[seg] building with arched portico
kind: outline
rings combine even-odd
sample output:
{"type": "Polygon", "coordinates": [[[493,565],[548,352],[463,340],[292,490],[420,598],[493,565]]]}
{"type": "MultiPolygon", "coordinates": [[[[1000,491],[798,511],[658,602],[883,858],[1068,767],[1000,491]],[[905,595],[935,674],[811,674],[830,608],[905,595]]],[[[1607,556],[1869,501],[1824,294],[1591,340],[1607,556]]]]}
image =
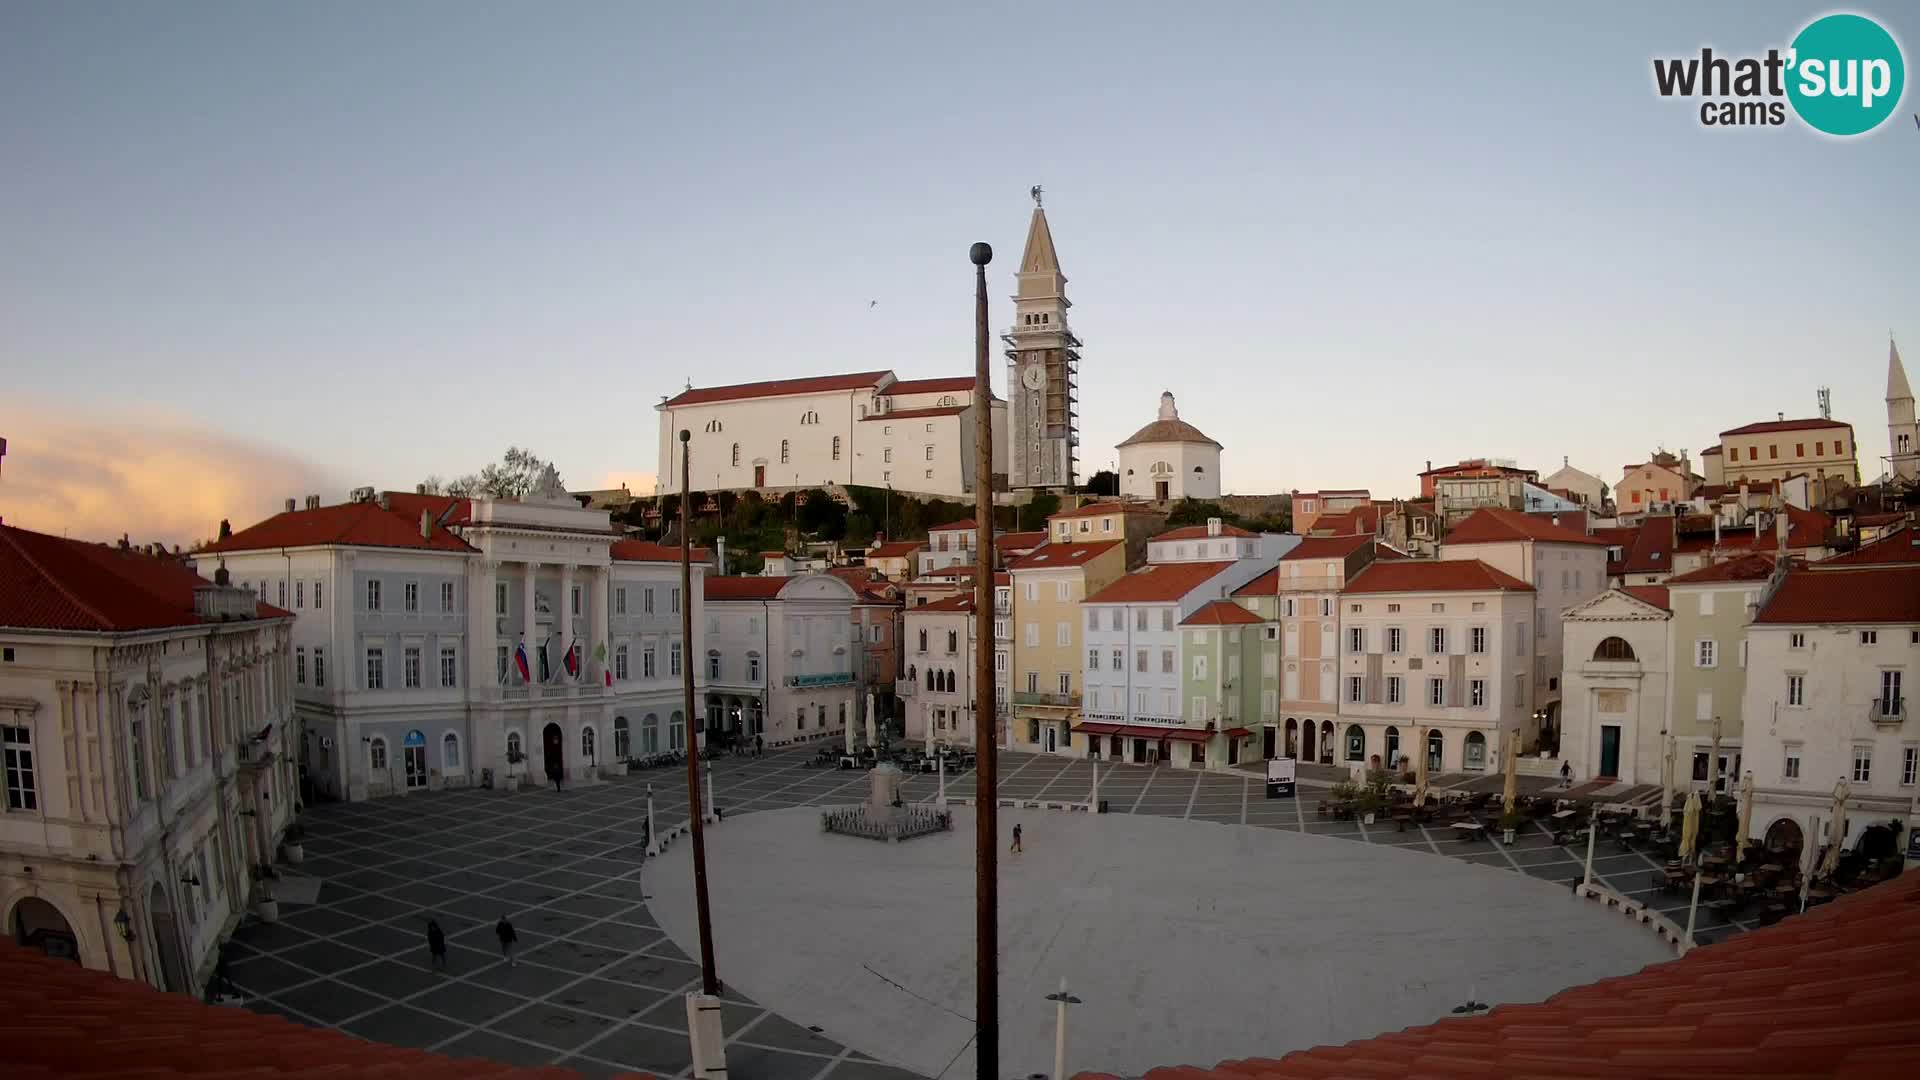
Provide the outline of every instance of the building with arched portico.
{"type": "Polygon", "coordinates": [[[171,991],[198,993],[220,942],[246,910],[258,865],[272,863],[296,804],[296,771],[287,750],[297,744],[290,690],[290,616],[216,574],[212,583],[197,576],[190,560],[134,549],[76,542],[0,525],[0,699],[0,753],[4,754],[5,813],[0,813],[0,924],[16,943],[171,991]]]}

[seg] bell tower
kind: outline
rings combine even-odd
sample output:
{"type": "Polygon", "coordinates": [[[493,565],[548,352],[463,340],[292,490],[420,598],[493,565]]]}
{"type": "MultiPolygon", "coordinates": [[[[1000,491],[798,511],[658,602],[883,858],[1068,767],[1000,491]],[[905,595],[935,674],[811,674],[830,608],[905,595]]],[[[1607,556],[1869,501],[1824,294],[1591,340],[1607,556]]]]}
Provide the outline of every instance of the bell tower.
{"type": "Polygon", "coordinates": [[[1920,476],[1920,431],[1916,431],[1916,404],[1896,345],[1890,335],[1886,401],[1889,435],[1889,473],[1894,480],[1912,486],[1920,476]]]}
{"type": "Polygon", "coordinates": [[[1009,422],[1009,488],[1069,490],[1075,485],[1077,469],[1077,367],[1081,342],[1070,331],[1067,315],[1072,303],[1065,296],[1066,277],[1061,271],[1042,202],[1042,189],[1036,185],[1030,192],[1035,204],[1017,277],[1013,325],[1003,334],[1008,367],[1009,422]]]}

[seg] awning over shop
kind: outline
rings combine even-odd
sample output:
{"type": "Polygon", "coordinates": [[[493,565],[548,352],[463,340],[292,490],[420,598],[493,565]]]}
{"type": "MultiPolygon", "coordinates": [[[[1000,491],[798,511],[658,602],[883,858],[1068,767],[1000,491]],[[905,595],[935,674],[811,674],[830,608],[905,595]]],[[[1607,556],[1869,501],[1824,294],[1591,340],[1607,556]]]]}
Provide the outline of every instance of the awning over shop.
{"type": "MultiPolygon", "coordinates": [[[[1106,723],[1102,722],[1083,722],[1073,727],[1074,731],[1092,735],[1108,735],[1155,740],[1185,741],[1203,743],[1219,732],[1203,729],[1163,725],[1106,723]]],[[[1250,733],[1244,729],[1235,729],[1241,738],[1250,733]]]]}

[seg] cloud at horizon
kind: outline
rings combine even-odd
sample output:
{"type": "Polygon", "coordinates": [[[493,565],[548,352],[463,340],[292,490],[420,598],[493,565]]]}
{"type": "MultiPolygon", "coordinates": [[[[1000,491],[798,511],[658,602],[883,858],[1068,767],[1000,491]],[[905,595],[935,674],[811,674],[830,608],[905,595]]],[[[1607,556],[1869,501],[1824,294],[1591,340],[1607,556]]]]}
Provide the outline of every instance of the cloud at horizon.
{"type": "Polygon", "coordinates": [[[7,454],[0,462],[0,517],[9,525],[86,540],[111,541],[125,534],[135,543],[160,542],[184,546],[216,536],[220,519],[229,518],[236,530],[280,511],[285,498],[329,491],[340,484],[327,469],[285,451],[175,417],[93,412],[83,416],[43,403],[7,420],[7,454]]]}

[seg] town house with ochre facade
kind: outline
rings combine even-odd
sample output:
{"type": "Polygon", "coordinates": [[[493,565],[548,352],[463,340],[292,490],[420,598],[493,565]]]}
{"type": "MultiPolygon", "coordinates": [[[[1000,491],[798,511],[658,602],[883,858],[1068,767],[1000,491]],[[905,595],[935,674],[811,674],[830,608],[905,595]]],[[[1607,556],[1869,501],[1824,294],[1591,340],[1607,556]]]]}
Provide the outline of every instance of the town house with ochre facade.
{"type": "MultiPolygon", "coordinates": [[[[626,757],[686,747],[691,734],[682,708],[681,666],[705,652],[699,606],[706,566],[694,564],[694,643],[682,642],[679,551],[618,537],[605,510],[583,509],[550,475],[537,492],[515,501],[365,491],[346,505],[321,506],[317,497],[210,546],[202,555],[294,613],[291,682],[305,737],[302,753],[307,778],[324,797],[352,800],[473,785],[593,779],[626,757]]],[[[695,665],[696,688],[705,683],[703,666],[695,665]]]]}
{"type": "Polygon", "coordinates": [[[1009,565],[1015,635],[1013,640],[1012,723],[1007,743],[1014,749],[1056,753],[1072,749],[1071,725],[1082,710],[1083,639],[1081,602],[1125,573],[1127,544],[1117,504],[1111,513],[1083,518],[1050,519],[1049,528],[1056,539],[1009,565]],[[1078,527],[1083,520],[1090,528],[1083,534],[1078,527]]]}
{"type": "Polygon", "coordinates": [[[198,577],[189,561],[128,549],[78,542],[0,525],[0,749],[4,754],[5,804],[0,813],[0,919],[15,943],[179,994],[198,994],[211,974],[219,944],[245,913],[262,865],[273,863],[298,799],[289,616],[242,587],[198,577]]]}

